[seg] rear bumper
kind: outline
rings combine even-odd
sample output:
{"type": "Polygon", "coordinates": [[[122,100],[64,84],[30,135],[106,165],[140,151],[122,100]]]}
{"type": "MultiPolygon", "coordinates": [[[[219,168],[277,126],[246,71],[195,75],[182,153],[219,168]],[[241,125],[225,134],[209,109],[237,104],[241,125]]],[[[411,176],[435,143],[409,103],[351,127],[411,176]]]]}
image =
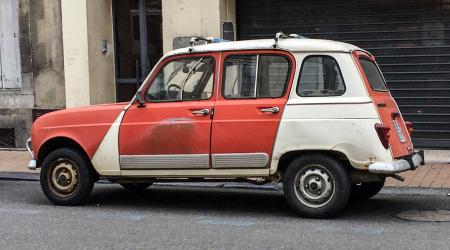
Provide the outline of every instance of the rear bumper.
{"type": "Polygon", "coordinates": [[[423,150],[418,151],[418,152],[394,161],[392,162],[376,162],[369,165],[369,172],[376,173],[393,174],[410,170],[414,170],[421,165],[425,164],[424,158],[424,154],[423,150]]]}

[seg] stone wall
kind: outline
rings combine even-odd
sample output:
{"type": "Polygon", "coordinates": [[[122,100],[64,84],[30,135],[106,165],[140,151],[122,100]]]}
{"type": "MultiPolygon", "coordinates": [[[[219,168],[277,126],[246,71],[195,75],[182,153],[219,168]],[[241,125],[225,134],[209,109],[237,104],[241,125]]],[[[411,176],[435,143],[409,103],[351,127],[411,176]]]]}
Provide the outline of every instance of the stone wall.
{"type": "Polygon", "coordinates": [[[0,90],[0,129],[5,129],[14,128],[15,132],[15,147],[25,147],[25,141],[29,136],[32,123],[32,115],[33,109],[59,109],[65,107],[64,77],[61,20],[61,10],[60,1],[48,0],[18,0],[19,40],[20,47],[22,79],[21,88],[16,90],[0,90]]]}

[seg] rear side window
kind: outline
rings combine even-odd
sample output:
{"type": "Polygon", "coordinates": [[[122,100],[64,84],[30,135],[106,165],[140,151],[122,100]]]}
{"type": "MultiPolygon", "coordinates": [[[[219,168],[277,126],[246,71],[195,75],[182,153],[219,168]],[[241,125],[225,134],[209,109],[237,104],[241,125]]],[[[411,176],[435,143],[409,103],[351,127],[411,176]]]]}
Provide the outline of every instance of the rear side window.
{"type": "Polygon", "coordinates": [[[333,96],[337,96],[342,95],[345,91],[345,86],[341,71],[336,60],[330,56],[318,55],[316,56],[309,56],[304,59],[299,79],[297,90],[298,95],[304,97],[333,96]]]}
{"type": "Polygon", "coordinates": [[[230,99],[255,98],[275,98],[283,96],[288,85],[291,69],[291,63],[285,56],[275,55],[231,55],[226,58],[224,64],[223,86],[222,93],[225,98],[230,99]]]}
{"type": "Polygon", "coordinates": [[[364,58],[360,58],[359,61],[366,77],[371,87],[374,91],[388,91],[386,84],[379,69],[378,68],[375,63],[370,60],[364,58]]]}

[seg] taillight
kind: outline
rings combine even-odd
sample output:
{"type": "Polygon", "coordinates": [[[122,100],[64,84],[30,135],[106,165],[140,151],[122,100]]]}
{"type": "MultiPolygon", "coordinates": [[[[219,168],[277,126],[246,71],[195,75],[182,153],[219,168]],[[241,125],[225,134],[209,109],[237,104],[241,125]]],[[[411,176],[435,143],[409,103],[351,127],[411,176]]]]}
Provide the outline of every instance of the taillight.
{"type": "Polygon", "coordinates": [[[384,147],[384,148],[388,149],[389,147],[389,141],[390,135],[389,133],[390,127],[386,125],[380,124],[376,123],[378,124],[375,124],[375,129],[381,142],[384,147]]]}
{"type": "Polygon", "coordinates": [[[413,132],[413,123],[409,121],[405,121],[405,124],[409,134],[411,135],[413,132]]]}

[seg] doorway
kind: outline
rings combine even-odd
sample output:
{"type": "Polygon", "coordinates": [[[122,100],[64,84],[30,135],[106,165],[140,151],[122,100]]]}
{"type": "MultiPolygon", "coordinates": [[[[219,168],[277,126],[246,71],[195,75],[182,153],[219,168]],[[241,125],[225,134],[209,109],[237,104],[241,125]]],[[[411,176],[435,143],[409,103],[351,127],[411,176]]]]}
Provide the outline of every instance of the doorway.
{"type": "Polygon", "coordinates": [[[153,67],[162,56],[162,21],[161,0],[113,0],[114,20],[116,83],[116,101],[121,102],[128,101],[132,98],[147,75],[153,67]]]}

